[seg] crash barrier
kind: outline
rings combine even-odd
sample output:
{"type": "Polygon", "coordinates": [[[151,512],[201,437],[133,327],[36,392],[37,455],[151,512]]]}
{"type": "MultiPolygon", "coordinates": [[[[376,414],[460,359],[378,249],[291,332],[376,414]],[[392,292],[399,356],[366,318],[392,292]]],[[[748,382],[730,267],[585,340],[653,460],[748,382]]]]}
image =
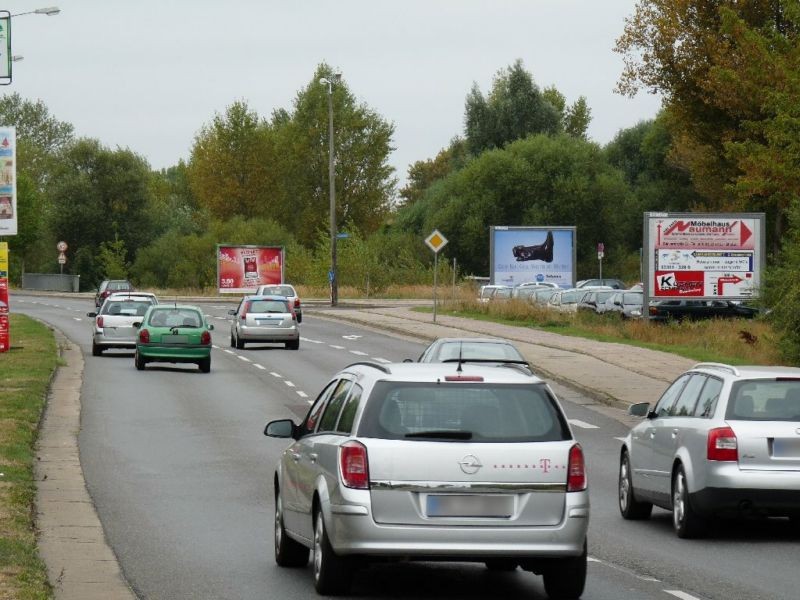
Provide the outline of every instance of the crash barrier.
{"type": "Polygon", "coordinates": [[[57,274],[23,273],[22,278],[22,289],[31,290],[74,292],[78,292],[80,285],[80,275],[57,274]]]}

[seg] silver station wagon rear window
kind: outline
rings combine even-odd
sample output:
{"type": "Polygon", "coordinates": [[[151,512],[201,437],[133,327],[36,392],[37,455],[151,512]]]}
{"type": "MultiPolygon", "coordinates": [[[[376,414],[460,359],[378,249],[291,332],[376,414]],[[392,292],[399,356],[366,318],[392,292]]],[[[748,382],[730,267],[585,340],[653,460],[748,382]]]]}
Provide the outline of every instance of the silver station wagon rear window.
{"type": "Polygon", "coordinates": [[[517,442],[558,441],[572,439],[562,414],[543,384],[495,384],[378,382],[371,394],[359,427],[358,436],[387,439],[493,442],[517,442]]]}
{"type": "Polygon", "coordinates": [[[786,378],[747,380],[734,383],[725,415],[727,420],[764,421],[800,421],[800,379],[786,378]]]}

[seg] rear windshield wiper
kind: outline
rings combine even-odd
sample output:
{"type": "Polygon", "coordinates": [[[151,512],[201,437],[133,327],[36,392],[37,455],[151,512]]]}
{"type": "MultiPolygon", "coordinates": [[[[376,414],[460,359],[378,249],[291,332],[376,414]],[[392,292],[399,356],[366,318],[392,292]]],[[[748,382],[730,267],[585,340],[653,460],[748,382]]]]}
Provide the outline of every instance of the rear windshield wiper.
{"type": "Polygon", "coordinates": [[[528,361],[523,360],[496,358],[492,359],[478,358],[449,358],[442,361],[444,363],[451,363],[455,362],[468,363],[466,362],[475,363],[490,363],[513,364],[520,364],[529,366],[528,361]]]}
{"type": "Polygon", "coordinates": [[[412,432],[405,434],[404,438],[426,438],[447,439],[468,440],[472,438],[474,434],[470,431],[452,430],[429,430],[425,431],[412,432]]]}

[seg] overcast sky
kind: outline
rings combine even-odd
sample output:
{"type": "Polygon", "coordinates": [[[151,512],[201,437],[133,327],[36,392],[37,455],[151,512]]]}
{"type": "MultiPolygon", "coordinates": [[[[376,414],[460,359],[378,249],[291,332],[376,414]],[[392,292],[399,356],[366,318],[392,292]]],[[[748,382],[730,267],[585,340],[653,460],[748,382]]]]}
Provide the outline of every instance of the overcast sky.
{"type": "Polygon", "coordinates": [[[77,135],[97,138],[110,148],[127,147],[145,157],[153,168],[164,168],[188,158],[196,132],[236,99],[243,99],[262,116],[269,116],[274,108],[289,108],[296,93],[309,82],[318,63],[325,62],[339,69],[355,97],[396,125],[395,150],[390,159],[402,183],[411,162],[433,157],[452,137],[463,133],[464,99],[475,81],[486,94],[496,72],[520,58],[541,88],[554,85],[571,101],[584,94],[593,113],[588,136],[604,145],[620,130],[655,116],[661,100],[646,93],[629,100],[612,92],[622,68],[621,58],[611,50],[627,16],[633,12],[636,0],[251,0],[206,1],[202,0],[30,0],[5,3],[12,14],[54,5],[61,9],[59,16],[26,15],[13,18],[12,53],[25,59],[14,64],[13,83],[1,90],[44,101],[55,117],[73,124],[77,135]]]}

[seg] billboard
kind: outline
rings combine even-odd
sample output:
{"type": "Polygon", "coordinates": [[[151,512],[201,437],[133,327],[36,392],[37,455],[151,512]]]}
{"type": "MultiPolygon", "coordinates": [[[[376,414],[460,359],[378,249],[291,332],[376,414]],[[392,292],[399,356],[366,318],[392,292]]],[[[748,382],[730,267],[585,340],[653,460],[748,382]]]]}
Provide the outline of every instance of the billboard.
{"type": "Polygon", "coordinates": [[[254,293],[259,285],[283,283],[284,255],[284,247],[273,247],[249,245],[240,246],[234,245],[217,245],[217,285],[219,293],[254,293]]]}
{"type": "Polygon", "coordinates": [[[14,127],[6,127],[0,126],[0,236],[16,235],[18,219],[17,214],[16,173],[16,133],[14,127]]]}
{"type": "Polygon", "coordinates": [[[765,257],[764,213],[644,213],[644,234],[646,253],[644,268],[645,295],[653,299],[683,297],[699,299],[717,299],[740,300],[755,296],[760,286],[765,257]]]}
{"type": "Polygon", "coordinates": [[[490,230],[490,280],[492,284],[513,285],[530,282],[553,282],[564,288],[573,288],[576,277],[576,230],[575,226],[565,227],[532,227],[492,226],[490,230]]]}

